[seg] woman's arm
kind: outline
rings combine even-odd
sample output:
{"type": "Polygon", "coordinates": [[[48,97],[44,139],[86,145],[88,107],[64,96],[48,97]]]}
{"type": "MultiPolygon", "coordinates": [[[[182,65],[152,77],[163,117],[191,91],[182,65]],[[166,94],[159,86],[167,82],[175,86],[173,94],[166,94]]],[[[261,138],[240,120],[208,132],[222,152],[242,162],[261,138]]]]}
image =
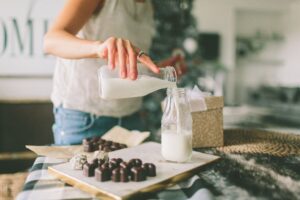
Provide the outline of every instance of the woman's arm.
{"type": "Polygon", "coordinates": [[[97,57],[97,48],[100,42],[96,41],[83,40],[75,36],[78,32],[84,25],[91,16],[97,7],[103,0],[68,0],[61,12],[55,21],[53,25],[45,36],[44,41],[44,52],[60,57],[72,59],[89,58],[93,58],[97,57]]]}
{"type": "Polygon", "coordinates": [[[109,65],[113,70],[117,64],[120,69],[120,76],[123,78],[129,77],[132,79],[136,79],[137,75],[137,60],[138,60],[154,72],[158,73],[159,69],[153,62],[150,57],[144,54],[137,59],[137,55],[140,50],[129,41],[121,38],[116,38],[112,37],[107,39],[104,41],[94,41],[82,39],[75,36],[78,32],[92,15],[95,10],[101,5],[102,5],[104,0],[68,0],[63,9],[45,37],[44,42],[44,52],[61,57],[70,59],[93,58],[98,58],[107,59],[109,65]]]}

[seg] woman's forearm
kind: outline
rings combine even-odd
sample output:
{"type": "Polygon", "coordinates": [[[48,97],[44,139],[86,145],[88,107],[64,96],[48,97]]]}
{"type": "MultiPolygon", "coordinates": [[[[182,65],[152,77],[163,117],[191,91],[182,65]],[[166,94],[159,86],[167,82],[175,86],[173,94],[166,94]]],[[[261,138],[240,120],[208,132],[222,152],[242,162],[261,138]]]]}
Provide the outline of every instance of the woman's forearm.
{"type": "Polygon", "coordinates": [[[51,54],[59,57],[71,59],[91,58],[95,58],[98,57],[97,54],[97,48],[101,42],[97,41],[93,41],[82,39],[79,38],[71,34],[66,31],[60,30],[54,30],[56,31],[51,31],[46,34],[44,40],[44,49],[45,53],[51,54]]]}

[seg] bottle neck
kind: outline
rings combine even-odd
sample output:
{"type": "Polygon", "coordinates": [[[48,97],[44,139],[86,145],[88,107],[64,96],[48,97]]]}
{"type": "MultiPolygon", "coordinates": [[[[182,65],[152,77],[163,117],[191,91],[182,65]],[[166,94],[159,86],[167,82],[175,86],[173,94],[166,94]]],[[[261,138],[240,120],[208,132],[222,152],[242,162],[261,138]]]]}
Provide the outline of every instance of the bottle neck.
{"type": "Polygon", "coordinates": [[[168,67],[162,68],[160,69],[164,80],[166,80],[172,82],[177,82],[177,74],[175,68],[171,66],[166,66],[168,67]]]}
{"type": "Polygon", "coordinates": [[[167,96],[170,97],[175,96],[179,98],[186,98],[186,92],[185,88],[179,88],[175,87],[173,88],[168,88],[167,91],[167,96]]]}

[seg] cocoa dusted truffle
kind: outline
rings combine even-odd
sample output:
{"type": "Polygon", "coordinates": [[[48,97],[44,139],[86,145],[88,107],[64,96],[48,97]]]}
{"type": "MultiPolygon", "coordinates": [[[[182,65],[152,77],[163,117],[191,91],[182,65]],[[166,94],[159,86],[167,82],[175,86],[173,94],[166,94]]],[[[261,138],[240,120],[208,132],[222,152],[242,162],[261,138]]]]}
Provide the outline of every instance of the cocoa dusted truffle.
{"type": "Polygon", "coordinates": [[[131,169],[131,180],[137,182],[138,182],[146,180],[146,176],[144,170],[140,167],[134,167],[132,168],[131,169]]]}
{"type": "Polygon", "coordinates": [[[142,165],[143,170],[144,169],[146,176],[152,177],[156,176],[156,166],[154,164],[150,163],[146,163],[142,165]]]}

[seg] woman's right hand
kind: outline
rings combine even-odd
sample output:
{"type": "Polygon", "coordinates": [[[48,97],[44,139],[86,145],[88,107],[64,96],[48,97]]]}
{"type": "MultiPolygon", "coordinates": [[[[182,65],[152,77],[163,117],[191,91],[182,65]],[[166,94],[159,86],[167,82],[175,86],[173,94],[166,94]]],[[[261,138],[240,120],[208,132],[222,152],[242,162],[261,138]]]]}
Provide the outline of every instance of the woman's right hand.
{"type": "Polygon", "coordinates": [[[103,42],[98,42],[96,50],[98,57],[102,59],[106,59],[110,68],[113,69],[117,66],[121,69],[119,70],[120,74],[120,77],[125,78],[129,77],[130,79],[135,80],[137,77],[138,72],[137,67],[137,61],[142,63],[152,71],[155,73],[159,73],[159,69],[158,67],[147,54],[143,54],[138,57],[138,55],[141,50],[133,45],[130,41],[120,38],[111,37],[103,42]]]}

